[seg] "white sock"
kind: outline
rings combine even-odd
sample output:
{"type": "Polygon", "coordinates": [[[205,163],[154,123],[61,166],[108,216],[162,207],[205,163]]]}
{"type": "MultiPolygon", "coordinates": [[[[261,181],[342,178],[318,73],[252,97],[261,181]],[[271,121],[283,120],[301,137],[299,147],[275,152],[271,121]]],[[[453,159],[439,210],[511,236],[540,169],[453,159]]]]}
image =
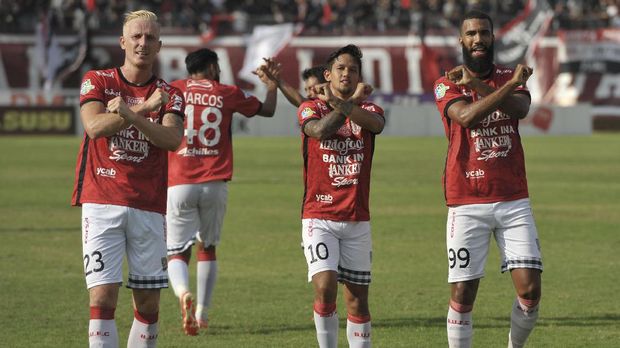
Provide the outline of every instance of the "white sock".
{"type": "Polygon", "coordinates": [[[89,324],[89,348],[118,348],[118,335],[114,319],[110,320],[90,319],[89,324]]]}
{"type": "Polygon", "coordinates": [[[197,264],[197,279],[196,318],[204,321],[208,320],[207,308],[210,306],[211,299],[214,289],[217,277],[218,265],[216,260],[211,261],[199,261],[197,264]]]}
{"type": "Polygon", "coordinates": [[[157,320],[158,314],[147,315],[134,312],[134,320],[128,338],[127,348],[154,348],[157,346],[158,330],[158,324],[157,320]]]}
{"type": "Polygon", "coordinates": [[[347,337],[350,348],[371,348],[371,325],[370,316],[364,317],[356,317],[349,315],[347,321],[347,337]]]}
{"type": "Polygon", "coordinates": [[[538,301],[534,301],[521,299],[515,299],[512,309],[511,316],[511,327],[509,335],[509,341],[508,348],[523,348],[528,337],[535,326],[538,316],[538,301]]]}
{"type": "Polygon", "coordinates": [[[180,298],[184,293],[189,291],[189,276],[188,263],[184,259],[178,258],[173,258],[168,261],[168,274],[169,282],[177,298],[180,298]]]}
{"type": "Polygon", "coordinates": [[[317,340],[320,348],[336,348],[338,344],[338,316],[335,303],[331,304],[322,304],[314,302],[314,320],[316,331],[317,340]]]}
{"type": "Polygon", "coordinates": [[[447,319],[447,332],[449,347],[452,348],[470,348],[472,343],[473,329],[471,306],[469,311],[465,312],[459,312],[452,308],[452,303],[450,304],[447,319]]]}
{"type": "Polygon", "coordinates": [[[114,309],[108,310],[97,307],[91,307],[90,309],[89,334],[89,348],[118,348],[118,335],[114,317],[114,309]]]}

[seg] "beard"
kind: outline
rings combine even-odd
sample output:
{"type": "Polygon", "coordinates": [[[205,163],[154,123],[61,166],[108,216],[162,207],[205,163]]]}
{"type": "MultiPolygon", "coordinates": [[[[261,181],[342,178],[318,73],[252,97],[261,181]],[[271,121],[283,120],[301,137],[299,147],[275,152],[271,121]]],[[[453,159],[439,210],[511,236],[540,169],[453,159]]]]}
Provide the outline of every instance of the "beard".
{"type": "Polygon", "coordinates": [[[494,42],[488,47],[486,49],[486,55],[479,57],[474,57],[470,51],[463,45],[461,43],[463,57],[465,66],[470,70],[478,74],[488,73],[487,72],[492,69],[493,65],[494,55],[494,42]]]}

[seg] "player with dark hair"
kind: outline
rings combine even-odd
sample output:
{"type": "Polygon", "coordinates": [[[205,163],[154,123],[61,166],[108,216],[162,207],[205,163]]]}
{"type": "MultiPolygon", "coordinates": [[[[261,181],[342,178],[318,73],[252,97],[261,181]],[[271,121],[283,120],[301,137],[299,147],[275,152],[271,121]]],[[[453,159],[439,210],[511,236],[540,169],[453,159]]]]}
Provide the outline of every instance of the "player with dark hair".
{"type": "Polygon", "coordinates": [[[437,104],[449,142],[444,178],[444,189],[448,212],[446,235],[451,295],[447,320],[447,334],[450,347],[471,347],[473,331],[472,312],[480,280],[483,276],[491,235],[495,238],[501,257],[501,272],[510,271],[516,294],[511,313],[511,323],[508,347],[523,347],[537,320],[541,289],[542,261],[537,232],[530,205],[524,161],[524,155],[519,133],[519,120],[527,116],[530,105],[530,95],[525,85],[532,72],[531,68],[520,64],[514,69],[495,65],[493,61],[493,22],[487,14],[477,11],[472,11],[466,14],[461,24],[459,40],[462,48],[464,65],[456,67],[435,82],[434,91],[437,104]]]}
{"type": "Polygon", "coordinates": [[[275,111],[277,86],[272,81],[264,79],[268,89],[264,103],[242,91],[238,86],[220,84],[220,70],[217,53],[206,48],[189,53],[184,61],[190,78],[176,81],[171,84],[183,92],[187,105],[185,109],[185,135],[178,151],[169,153],[167,222],[168,272],[171,284],[175,294],[180,300],[184,332],[188,335],[197,335],[199,327],[206,328],[208,324],[207,312],[215,285],[217,274],[216,246],[219,244],[227,201],[227,183],[233,176],[233,153],[231,131],[233,113],[238,112],[247,117],[259,116],[272,117],[275,111]],[[196,244],[197,256],[197,282],[196,305],[194,309],[194,295],[190,292],[188,267],[192,244],[196,244]]]}
{"type": "Polygon", "coordinates": [[[358,46],[348,45],[332,53],[327,62],[325,76],[327,83],[316,86],[317,98],[306,101],[299,106],[297,114],[302,133],[302,141],[304,164],[304,183],[305,189],[302,212],[302,230],[303,248],[308,267],[308,280],[312,282],[315,290],[314,315],[317,339],[320,347],[336,347],[338,340],[338,316],[336,310],[338,281],[342,282],[347,312],[347,336],[350,347],[371,347],[371,325],[368,301],[368,290],[371,279],[371,258],[372,248],[369,207],[370,178],[375,136],[383,130],[384,125],[383,110],[373,103],[356,101],[362,100],[366,85],[362,81],[362,54],[358,46]]]}
{"type": "MultiPolygon", "coordinates": [[[[325,67],[323,65],[319,65],[304,70],[301,75],[304,82],[304,91],[308,99],[313,99],[317,97],[314,87],[318,85],[326,82],[324,75],[325,71],[325,67]]],[[[300,102],[294,106],[299,106],[300,102]]]]}
{"type": "Polygon", "coordinates": [[[80,114],[85,132],[77,162],[72,205],[82,205],[82,241],[85,276],[90,298],[89,347],[118,347],[118,336],[114,317],[122,275],[123,254],[126,254],[129,272],[127,286],[133,290],[134,319],[127,343],[127,347],[155,347],[157,342],[160,289],[168,286],[165,235],[167,151],[173,151],[180,145],[183,129],[184,100],[180,91],[153,75],[153,66],[161,47],[160,30],[156,15],[149,11],[141,10],[126,14],[120,43],[125,55],[123,66],[117,68],[87,72],[82,81],[80,95],[80,114]]]}
{"type": "Polygon", "coordinates": [[[268,79],[274,82],[290,103],[296,107],[306,100],[316,98],[316,94],[314,90],[314,86],[326,82],[324,75],[325,68],[322,66],[317,66],[306,69],[302,72],[302,78],[304,82],[304,90],[306,93],[306,97],[303,97],[298,91],[298,90],[285,81],[280,76],[281,64],[277,62],[274,58],[263,58],[266,63],[253,72],[263,79],[268,79]]]}

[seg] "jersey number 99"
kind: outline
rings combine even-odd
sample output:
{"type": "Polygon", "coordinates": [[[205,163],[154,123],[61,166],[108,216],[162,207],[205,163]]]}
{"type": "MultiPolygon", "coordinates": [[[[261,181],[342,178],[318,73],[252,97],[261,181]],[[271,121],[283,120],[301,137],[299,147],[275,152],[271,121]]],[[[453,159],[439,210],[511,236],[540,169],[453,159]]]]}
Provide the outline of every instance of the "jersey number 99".
{"type": "Polygon", "coordinates": [[[449,266],[451,269],[455,267],[458,262],[459,268],[465,268],[469,265],[470,261],[470,252],[465,248],[461,248],[456,251],[454,249],[450,248],[448,252],[448,256],[450,264],[449,266]]]}

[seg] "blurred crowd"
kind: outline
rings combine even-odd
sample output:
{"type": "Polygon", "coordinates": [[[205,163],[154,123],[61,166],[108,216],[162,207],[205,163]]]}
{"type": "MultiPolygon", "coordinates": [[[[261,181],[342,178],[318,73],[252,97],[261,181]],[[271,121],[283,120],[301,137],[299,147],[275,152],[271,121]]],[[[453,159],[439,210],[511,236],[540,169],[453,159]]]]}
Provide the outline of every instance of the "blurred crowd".
{"type": "MultiPolygon", "coordinates": [[[[421,35],[457,27],[461,14],[470,9],[481,9],[491,15],[497,28],[511,20],[527,4],[527,0],[276,0],[270,1],[256,0],[35,0],[0,0],[0,33],[18,33],[33,32],[36,24],[44,14],[54,19],[55,28],[68,31],[75,30],[85,25],[94,32],[119,34],[123,13],[139,9],[149,9],[159,15],[164,32],[181,34],[230,35],[250,32],[254,26],[263,24],[294,23],[304,24],[302,34],[314,35],[319,34],[345,35],[395,33],[410,33],[421,35]]],[[[590,29],[606,27],[620,27],[620,0],[546,0],[555,14],[550,30],[569,29],[590,29]]]]}

